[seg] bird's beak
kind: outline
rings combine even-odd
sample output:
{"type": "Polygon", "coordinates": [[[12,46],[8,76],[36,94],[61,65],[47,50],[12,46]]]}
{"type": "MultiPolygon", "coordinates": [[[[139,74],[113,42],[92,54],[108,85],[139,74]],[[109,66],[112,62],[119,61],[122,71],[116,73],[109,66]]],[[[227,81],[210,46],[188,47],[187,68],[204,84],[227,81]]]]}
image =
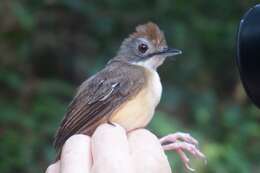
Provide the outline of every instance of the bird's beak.
{"type": "Polygon", "coordinates": [[[153,57],[157,55],[162,55],[162,57],[171,57],[177,55],[182,54],[182,51],[174,48],[164,48],[164,49],[158,52],[153,53],[149,54],[143,58],[140,59],[145,60],[153,57]]]}
{"type": "Polygon", "coordinates": [[[166,57],[171,57],[177,55],[182,54],[182,51],[174,48],[166,48],[162,50],[163,51],[158,52],[158,54],[163,55],[166,57]]]}

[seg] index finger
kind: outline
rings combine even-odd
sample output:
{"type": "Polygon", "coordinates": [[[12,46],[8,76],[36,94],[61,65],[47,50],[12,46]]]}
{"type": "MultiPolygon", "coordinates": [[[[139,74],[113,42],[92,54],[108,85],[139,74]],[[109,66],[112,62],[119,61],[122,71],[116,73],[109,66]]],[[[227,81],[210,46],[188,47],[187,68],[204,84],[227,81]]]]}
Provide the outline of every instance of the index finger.
{"type": "Polygon", "coordinates": [[[153,134],[149,131],[144,129],[138,129],[128,134],[129,146],[130,146],[132,158],[136,167],[137,171],[137,173],[171,173],[171,169],[168,160],[160,143],[158,138],[153,134]]]}
{"type": "Polygon", "coordinates": [[[124,172],[125,173],[132,173],[133,169],[131,161],[129,148],[126,133],[124,129],[118,125],[112,126],[114,125],[105,124],[103,124],[99,126],[95,132],[92,137],[92,142],[93,166],[93,172],[96,173],[102,173],[107,172],[120,173],[124,172]]]}
{"type": "Polygon", "coordinates": [[[92,163],[91,153],[90,142],[90,138],[87,136],[82,134],[78,134],[71,137],[66,141],[63,147],[61,155],[60,166],[61,173],[69,173],[73,172],[82,173],[89,173],[92,163]]]}

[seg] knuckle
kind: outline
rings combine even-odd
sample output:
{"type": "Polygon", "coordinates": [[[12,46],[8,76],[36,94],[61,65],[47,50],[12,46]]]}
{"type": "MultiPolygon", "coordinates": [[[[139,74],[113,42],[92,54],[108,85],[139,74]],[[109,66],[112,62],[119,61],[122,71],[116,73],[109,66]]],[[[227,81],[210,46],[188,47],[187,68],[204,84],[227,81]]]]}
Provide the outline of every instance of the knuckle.
{"type": "Polygon", "coordinates": [[[55,169],[55,164],[53,164],[49,166],[48,167],[45,172],[46,173],[53,173],[54,167],[55,169]]]}
{"type": "Polygon", "coordinates": [[[81,149],[83,148],[87,148],[88,145],[90,145],[90,137],[82,134],[76,134],[78,135],[74,135],[69,138],[65,143],[62,149],[62,155],[72,154],[70,153],[75,152],[76,152],[76,151],[81,149]]]}
{"type": "Polygon", "coordinates": [[[112,125],[105,123],[103,124],[102,124],[98,126],[95,133],[97,132],[110,131],[116,131],[125,132],[125,129],[121,126],[119,124],[113,123],[113,125],[112,125]]]}
{"type": "Polygon", "coordinates": [[[152,133],[148,130],[146,129],[139,129],[137,130],[136,130],[132,132],[131,131],[131,135],[137,136],[144,137],[147,139],[148,138],[154,140],[158,140],[158,138],[152,133]]]}
{"type": "Polygon", "coordinates": [[[174,134],[178,135],[176,136],[179,136],[184,133],[178,132],[174,134]]]}
{"type": "Polygon", "coordinates": [[[189,137],[191,135],[188,133],[183,133],[183,135],[189,137]]]}
{"type": "Polygon", "coordinates": [[[111,126],[105,123],[104,123],[100,125],[99,125],[96,130],[97,131],[102,131],[108,129],[106,128],[111,128],[109,127],[111,126]]]}
{"type": "Polygon", "coordinates": [[[74,145],[80,143],[89,143],[90,141],[90,137],[86,135],[82,134],[78,134],[74,135],[69,138],[68,139],[65,143],[64,146],[68,145],[71,146],[69,145],[74,145]]]}

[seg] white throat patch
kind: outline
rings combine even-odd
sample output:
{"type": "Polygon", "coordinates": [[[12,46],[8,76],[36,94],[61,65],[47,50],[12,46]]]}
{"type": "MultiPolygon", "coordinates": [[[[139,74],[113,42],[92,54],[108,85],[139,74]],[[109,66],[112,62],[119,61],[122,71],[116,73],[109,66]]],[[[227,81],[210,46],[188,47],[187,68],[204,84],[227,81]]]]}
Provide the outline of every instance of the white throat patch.
{"type": "Polygon", "coordinates": [[[164,62],[164,58],[160,57],[152,57],[154,58],[150,58],[147,60],[134,63],[132,64],[139,65],[145,67],[149,69],[155,70],[156,72],[157,67],[158,67],[164,62]]]}

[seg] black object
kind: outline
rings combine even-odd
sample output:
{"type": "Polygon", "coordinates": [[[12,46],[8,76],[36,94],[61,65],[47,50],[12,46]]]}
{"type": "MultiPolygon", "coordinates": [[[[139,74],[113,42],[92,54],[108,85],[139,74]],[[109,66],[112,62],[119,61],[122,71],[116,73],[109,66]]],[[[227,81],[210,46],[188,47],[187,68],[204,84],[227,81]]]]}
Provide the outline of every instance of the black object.
{"type": "Polygon", "coordinates": [[[245,89],[248,95],[255,104],[260,108],[260,3],[246,12],[242,19],[240,23],[237,40],[237,62],[240,74],[241,79],[245,89]]]}

